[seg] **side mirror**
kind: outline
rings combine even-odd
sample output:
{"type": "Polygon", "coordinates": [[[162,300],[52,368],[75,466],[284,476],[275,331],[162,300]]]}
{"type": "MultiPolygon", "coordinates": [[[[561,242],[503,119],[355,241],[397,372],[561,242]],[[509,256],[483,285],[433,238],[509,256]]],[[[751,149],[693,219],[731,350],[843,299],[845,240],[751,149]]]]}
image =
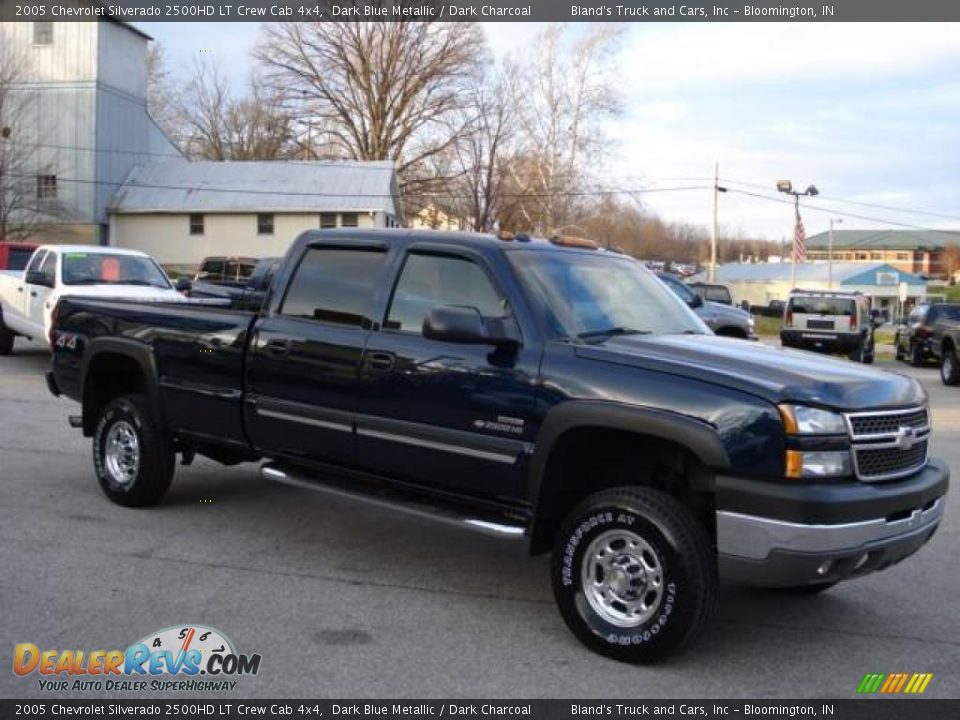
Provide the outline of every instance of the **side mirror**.
{"type": "Polygon", "coordinates": [[[689,303],[689,306],[693,309],[701,308],[704,304],[704,299],[698,294],[694,294],[689,303]]]}
{"type": "Polygon", "coordinates": [[[185,276],[177,278],[174,284],[175,289],[179,292],[184,293],[188,293],[192,288],[192,282],[190,278],[185,276]]]}
{"type": "Polygon", "coordinates": [[[500,346],[518,344],[517,338],[511,337],[502,328],[496,329],[490,327],[476,307],[450,306],[440,306],[432,309],[424,320],[422,331],[424,337],[440,341],[463,344],[482,344],[500,346]]]}
{"type": "Polygon", "coordinates": [[[25,282],[29,285],[37,285],[51,288],[54,287],[54,281],[47,275],[43,271],[27,271],[25,278],[25,282]]]}

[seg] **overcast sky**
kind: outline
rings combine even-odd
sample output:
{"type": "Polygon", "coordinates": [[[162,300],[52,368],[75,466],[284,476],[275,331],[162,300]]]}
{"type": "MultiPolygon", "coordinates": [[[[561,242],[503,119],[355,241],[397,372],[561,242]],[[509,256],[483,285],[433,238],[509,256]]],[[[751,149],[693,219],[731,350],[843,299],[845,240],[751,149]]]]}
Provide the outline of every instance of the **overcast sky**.
{"type": "MultiPolygon", "coordinates": [[[[960,228],[960,28],[950,24],[845,24],[754,23],[690,24],[638,23],[630,27],[617,57],[616,84],[625,95],[625,116],[609,128],[618,145],[604,167],[604,185],[627,189],[709,184],[715,160],[730,187],[774,196],[777,179],[788,178],[801,189],[814,182],[823,195],[803,213],[808,236],[826,229],[830,209],[923,227],[960,228]],[[844,204],[842,199],[938,213],[944,217],[844,204]]],[[[142,23],[142,27],[163,44],[172,67],[187,64],[198,52],[212,53],[237,82],[245,75],[259,30],[257,23],[142,23]]],[[[775,240],[792,235],[791,206],[730,192],[720,197],[720,223],[726,228],[775,240]]],[[[707,189],[644,195],[644,204],[667,219],[706,224],[710,221],[712,195],[707,189]]],[[[492,50],[499,55],[530,43],[540,28],[536,23],[484,23],[492,50]]],[[[883,224],[847,216],[841,227],[879,227],[883,224]]]]}

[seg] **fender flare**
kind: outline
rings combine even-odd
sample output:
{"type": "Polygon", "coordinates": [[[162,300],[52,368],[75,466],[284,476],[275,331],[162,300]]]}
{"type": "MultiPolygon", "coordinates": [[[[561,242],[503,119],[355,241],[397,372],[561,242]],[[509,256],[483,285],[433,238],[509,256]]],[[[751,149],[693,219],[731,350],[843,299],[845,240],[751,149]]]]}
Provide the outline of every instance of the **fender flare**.
{"type": "Polygon", "coordinates": [[[145,391],[152,410],[161,427],[166,427],[165,416],[160,388],[159,375],[154,354],[149,346],[127,338],[105,337],[95,338],[88,343],[81,365],[82,388],[81,386],[83,429],[84,436],[92,436],[97,421],[87,403],[87,384],[90,369],[97,357],[105,354],[118,355],[133,361],[138,365],[145,379],[145,391]]]}
{"type": "Polygon", "coordinates": [[[600,428],[633,432],[670,441],[686,448],[697,457],[704,466],[715,471],[723,471],[730,467],[728,455],[716,430],[704,421],[663,410],[625,405],[610,401],[569,401],[556,406],[550,410],[538,434],[528,478],[527,497],[532,513],[528,535],[531,539],[531,552],[536,553],[546,548],[542,534],[544,530],[542,510],[546,502],[541,498],[548,462],[556,445],[565,433],[578,428],[600,428]]]}

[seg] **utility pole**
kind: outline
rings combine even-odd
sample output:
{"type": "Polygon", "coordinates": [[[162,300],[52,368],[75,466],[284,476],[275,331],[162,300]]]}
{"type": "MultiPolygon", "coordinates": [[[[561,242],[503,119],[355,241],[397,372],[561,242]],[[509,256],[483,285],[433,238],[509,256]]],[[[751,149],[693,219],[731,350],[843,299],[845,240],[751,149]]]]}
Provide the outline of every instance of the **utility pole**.
{"type": "Polygon", "coordinates": [[[715,173],[713,189],[713,214],[711,232],[711,252],[709,269],[708,274],[708,280],[712,283],[716,281],[717,252],[718,232],[718,198],[720,190],[719,187],[719,161],[715,162],[715,173]]]}

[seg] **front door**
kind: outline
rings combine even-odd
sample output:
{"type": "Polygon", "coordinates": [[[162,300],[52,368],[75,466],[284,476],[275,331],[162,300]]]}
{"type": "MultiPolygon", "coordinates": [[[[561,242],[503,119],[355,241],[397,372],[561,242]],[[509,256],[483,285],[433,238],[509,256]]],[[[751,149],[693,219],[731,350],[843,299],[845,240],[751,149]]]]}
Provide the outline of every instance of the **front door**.
{"type": "Polygon", "coordinates": [[[355,245],[333,246],[321,245],[307,248],[289,284],[289,288],[276,312],[267,313],[256,325],[247,360],[247,428],[254,445],[265,453],[297,460],[352,465],[356,456],[353,429],[361,354],[370,325],[369,314],[386,255],[385,247],[355,245]]]}
{"type": "Polygon", "coordinates": [[[485,318],[502,318],[512,322],[512,311],[481,256],[465,251],[461,253],[417,250],[415,245],[405,258],[381,328],[369,335],[361,369],[362,386],[357,423],[358,459],[366,468],[401,479],[444,490],[514,500],[522,496],[536,427],[533,418],[533,381],[537,372],[540,352],[529,344],[506,350],[487,345],[473,345],[442,342],[423,337],[423,321],[432,308],[451,305],[477,308],[485,318]]]}
{"type": "Polygon", "coordinates": [[[48,305],[50,296],[57,281],[57,252],[50,250],[40,266],[40,272],[44,275],[46,284],[27,284],[27,317],[32,330],[34,339],[43,339],[45,335],[45,318],[50,309],[48,305]]]}

